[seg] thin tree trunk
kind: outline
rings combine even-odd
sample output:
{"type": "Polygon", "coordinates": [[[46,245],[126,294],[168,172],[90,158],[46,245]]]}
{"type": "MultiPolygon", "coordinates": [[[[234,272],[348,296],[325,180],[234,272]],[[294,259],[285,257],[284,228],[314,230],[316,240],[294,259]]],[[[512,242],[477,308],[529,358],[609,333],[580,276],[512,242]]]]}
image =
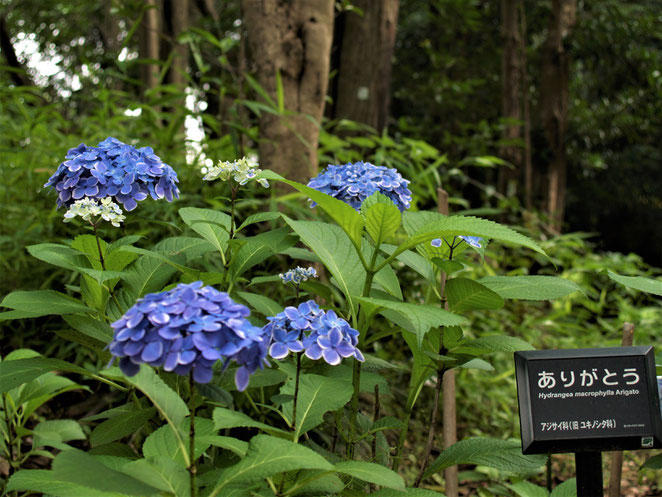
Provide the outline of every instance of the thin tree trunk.
{"type": "Polygon", "coordinates": [[[333,30],[333,0],[243,0],[242,6],[249,45],[259,84],[269,94],[273,101],[277,101],[277,73],[281,77],[285,112],[276,114],[262,112],[259,123],[260,135],[259,149],[261,165],[294,180],[305,182],[317,172],[317,147],[320,123],[323,111],[327,88],[330,52],[333,30]]]}
{"type": "Polygon", "coordinates": [[[522,118],[522,107],[521,103],[523,86],[522,79],[521,38],[519,20],[519,5],[522,0],[501,0],[503,49],[502,58],[502,112],[506,122],[504,123],[500,155],[514,166],[514,170],[503,167],[499,169],[498,189],[501,194],[508,194],[510,184],[514,182],[518,186],[522,164],[522,149],[520,143],[522,136],[521,124],[522,118]]]}
{"type": "Polygon", "coordinates": [[[540,113],[546,137],[552,157],[548,167],[547,203],[546,210],[550,218],[551,228],[560,232],[564,214],[567,164],[565,134],[566,136],[569,92],[569,56],[564,46],[564,42],[569,35],[576,19],[577,0],[552,0],[552,16],[543,48],[543,54],[540,89],[540,113]]]}
{"type": "Polygon", "coordinates": [[[533,172],[531,142],[531,127],[530,104],[528,69],[526,43],[527,37],[526,14],[523,2],[520,2],[519,6],[520,18],[520,46],[522,91],[524,128],[524,138],[525,146],[524,150],[525,202],[526,209],[530,211],[533,209],[533,172]]]}
{"type": "Polygon", "coordinates": [[[399,6],[399,0],[354,0],[352,4],[363,12],[353,10],[345,13],[337,20],[341,25],[339,30],[341,38],[336,42],[340,48],[338,73],[333,95],[334,105],[333,117],[348,119],[366,124],[380,131],[386,126],[390,101],[391,63],[395,41],[399,6]]]}
{"type": "Polygon", "coordinates": [[[141,66],[141,79],[144,91],[147,91],[154,88],[158,85],[159,69],[159,65],[153,61],[159,61],[159,17],[156,0],[144,0],[145,4],[145,9],[140,30],[140,44],[139,49],[140,57],[145,60],[141,66]]]}
{"type": "Polygon", "coordinates": [[[187,85],[187,73],[189,54],[189,47],[187,43],[180,43],[177,38],[189,28],[189,0],[176,0],[171,3],[170,11],[172,30],[171,46],[174,53],[173,61],[170,70],[170,82],[176,86],[181,90],[184,91],[187,85]]]}

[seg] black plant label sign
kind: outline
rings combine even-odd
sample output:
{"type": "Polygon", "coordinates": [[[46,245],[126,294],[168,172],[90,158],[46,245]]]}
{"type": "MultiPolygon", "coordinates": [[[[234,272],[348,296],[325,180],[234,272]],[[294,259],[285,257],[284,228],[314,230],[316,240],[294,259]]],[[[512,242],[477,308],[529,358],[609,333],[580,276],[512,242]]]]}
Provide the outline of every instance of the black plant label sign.
{"type": "Polygon", "coordinates": [[[662,426],[652,347],[611,348],[516,352],[515,356],[523,452],[530,453],[573,452],[589,450],[610,450],[652,448],[662,446],[662,426]]]}

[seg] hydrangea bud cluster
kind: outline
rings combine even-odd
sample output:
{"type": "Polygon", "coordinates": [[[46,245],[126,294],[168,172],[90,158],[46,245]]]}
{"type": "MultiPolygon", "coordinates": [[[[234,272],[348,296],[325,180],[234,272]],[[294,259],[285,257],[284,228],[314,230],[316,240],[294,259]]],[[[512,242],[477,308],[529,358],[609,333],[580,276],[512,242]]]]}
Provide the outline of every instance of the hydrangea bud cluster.
{"type": "Polygon", "coordinates": [[[214,362],[221,360],[225,369],[233,360],[240,366],[235,373],[235,382],[240,392],[246,388],[251,374],[266,363],[269,336],[261,328],[253,326],[246,318],[250,313],[247,307],[234,302],[228,295],[198,281],[190,284],[181,284],[168,291],[145,295],[117,321],[111,324],[115,334],[108,348],[113,356],[120,358],[119,367],[125,374],[132,376],[138,372],[140,363],[144,363],[183,375],[192,371],[194,380],[199,383],[208,383],[212,377],[214,362]]]}
{"type": "MultiPolygon", "coordinates": [[[[459,238],[472,247],[479,249],[482,247],[481,243],[483,238],[475,236],[464,236],[460,235],[459,238]]],[[[442,244],[442,240],[440,238],[431,240],[431,245],[435,247],[440,247],[442,244]]]]}
{"type": "Polygon", "coordinates": [[[279,276],[284,284],[292,282],[296,285],[298,285],[302,282],[306,281],[311,278],[316,278],[317,274],[315,268],[311,267],[307,268],[298,267],[288,270],[287,272],[279,274],[279,276]]]}
{"type": "Polygon", "coordinates": [[[365,361],[364,356],[356,346],[358,342],[358,331],[354,329],[343,319],[338,317],[333,310],[324,311],[311,299],[295,307],[287,307],[283,312],[268,318],[269,322],[263,329],[271,339],[269,354],[274,359],[284,359],[291,351],[296,353],[305,351],[305,355],[312,360],[324,359],[329,365],[339,365],[343,358],[353,357],[360,361],[365,361]]]}
{"type": "Polygon", "coordinates": [[[110,197],[122,204],[128,212],[136,208],[137,202],[146,199],[148,195],[155,199],[166,198],[169,202],[180,194],[176,185],[178,178],[174,170],[157,156],[149,146],[138,149],[109,136],[95,147],[89,147],[84,144],[69,150],[64,161],[44,186],[54,188],[58,195],[58,207],[71,205],[84,197],[99,199],[110,197]]]}
{"type": "Polygon", "coordinates": [[[96,224],[99,217],[106,221],[109,221],[114,227],[119,227],[125,218],[120,207],[109,197],[104,198],[97,202],[95,199],[84,197],[70,205],[69,209],[64,215],[64,222],[68,222],[76,217],[80,217],[85,221],[96,224]]]}
{"type": "MultiPolygon", "coordinates": [[[[220,179],[227,182],[231,177],[240,185],[244,185],[249,181],[255,178],[261,171],[257,162],[251,158],[242,157],[244,158],[232,162],[228,161],[219,161],[217,165],[203,169],[204,175],[203,179],[209,181],[220,179]]],[[[259,177],[256,181],[260,183],[263,187],[268,188],[269,184],[267,180],[259,177]]]]}
{"type": "MultiPolygon", "coordinates": [[[[409,181],[404,179],[397,170],[383,166],[376,166],[370,163],[360,162],[342,165],[330,165],[316,177],[309,182],[308,186],[343,201],[358,211],[364,200],[374,193],[379,192],[390,198],[401,212],[408,209],[412,198],[411,192],[408,188],[409,181]]],[[[312,206],[317,205],[313,202],[312,206]]]]}

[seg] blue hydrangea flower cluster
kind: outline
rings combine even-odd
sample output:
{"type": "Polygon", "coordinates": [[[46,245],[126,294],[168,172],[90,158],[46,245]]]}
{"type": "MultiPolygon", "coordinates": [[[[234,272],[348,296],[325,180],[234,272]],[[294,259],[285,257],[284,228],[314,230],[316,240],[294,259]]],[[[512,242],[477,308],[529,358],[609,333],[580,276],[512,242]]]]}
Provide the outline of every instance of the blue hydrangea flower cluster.
{"type": "Polygon", "coordinates": [[[333,310],[324,311],[311,299],[295,307],[287,307],[283,312],[268,318],[269,322],[262,330],[272,338],[268,354],[275,359],[284,359],[291,351],[296,353],[305,351],[305,355],[312,360],[324,359],[329,365],[339,365],[343,358],[353,357],[360,361],[365,361],[364,356],[357,347],[359,332],[351,327],[344,319],[338,317],[333,310]]]}
{"type": "Polygon", "coordinates": [[[131,211],[137,206],[137,202],[146,199],[148,195],[155,199],[165,198],[170,201],[179,196],[177,173],[157,156],[149,146],[138,149],[109,136],[96,147],[89,147],[84,144],[69,150],[64,161],[44,186],[53,188],[58,194],[57,207],[67,206],[84,197],[99,199],[110,197],[121,203],[126,210],[131,211]]]}
{"type": "MultiPolygon", "coordinates": [[[[374,193],[379,192],[390,198],[401,211],[408,209],[412,198],[411,192],[408,188],[409,181],[404,179],[397,170],[383,166],[376,166],[370,163],[360,161],[356,163],[350,163],[343,165],[330,165],[316,177],[309,182],[308,186],[343,201],[358,211],[364,200],[374,193]]],[[[313,202],[312,206],[317,205],[313,202]]]]}
{"type": "Polygon", "coordinates": [[[298,267],[289,270],[285,273],[278,274],[284,284],[291,282],[298,286],[302,282],[306,281],[311,278],[316,278],[317,274],[315,268],[311,267],[307,268],[298,267]]]}
{"type": "MultiPolygon", "coordinates": [[[[483,246],[481,244],[483,238],[475,236],[461,236],[460,234],[459,238],[472,247],[479,249],[483,246]]],[[[435,247],[440,247],[443,241],[439,238],[431,240],[431,245],[435,247]]]]}
{"type": "Polygon", "coordinates": [[[250,313],[247,307],[234,302],[228,295],[198,281],[190,284],[181,284],[168,291],[145,295],[117,321],[111,324],[115,334],[108,348],[113,356],[120,358],[119,367],[127,376],[135,375],[139,370],[139,364],[144,363],[183,375],[192,371],[194,380],[199,383],[208,383],[212,377],[214,362],[221,360],[225,369],[233,361],[239,365],[235,375],[235,382],[240,392],[246,388],[251,374],[266,363],[269,336],[261,328],[251,325],[246,318],[250,313]]]}

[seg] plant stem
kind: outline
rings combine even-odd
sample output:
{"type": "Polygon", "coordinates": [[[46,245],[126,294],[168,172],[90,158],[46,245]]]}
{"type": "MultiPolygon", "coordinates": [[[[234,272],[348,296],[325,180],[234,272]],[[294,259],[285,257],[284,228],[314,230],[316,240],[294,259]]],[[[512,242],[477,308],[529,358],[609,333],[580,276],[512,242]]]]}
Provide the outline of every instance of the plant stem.
{"type": "Polygon", "coordinates": [[[395,454],[393,458],[392,469],[393,471],[397,472],[400,464],[402,450],[403,450],[407,435],[411,417],[413,408],[413,403],[412,406],[407,407],[405,414],[404,425],[400,432],[395,454]]]}
{"type": "MultiPolygon", "coordinates": [[[[297,405],[299,390],[300,381],[301,361],[301,352],[297,352],[297,364],[295,380],[295,384],[293,404],[292,423],[292,430],[296,433],[296,423],[297,405]]],[[[294,442],[298,441],[295,438],[294,442]]]]}
{"type": "MultiPolygon", "coordinates": [[[[104,258],[96,226],[97,225],[93,223],[89,223],[92,225],[96,241],[99,257],[99,261],[103,270],[103,271],[107,271],[104,258]]],[[[118,311],[122,312],[121,311],[120,305],[112,289],[107,285],[107,289],[111,297],[114,301],[117,307],[118,311]]],[[[101,282],[100,285],[105,286],[101,282]]]]}
{"type": "MultiPolygon", "coordinates": [[[[375,398],[374,410],[373,419],[373,424],[379,419],[380,413],[380,404],[379,389],[379,385],[375,384],[374,388],[375,398]]],[[[376,449],[377,435],[376,432],[373,438],[371,447],[372,453],[372,460],[374,461],[376,458],[376,449]]]]}
{"type": "Polygon", "coordinates": [[[231,220],[230,235],[230,239],[234,239],[235,229],[235,209],[236,195],[238,187],[236,187],[231,183],[231,220]]]}
{"type": "Polygon", "coordinates": [[[190,493],[191,497],[197,497],[197,492],[196,477],[197,471],[195,453],[195,385],[192,371],[189,375],[189,386],[190,392],[189,403],[190,419],[189,442],[189,465],[188,469],[190,476],[190,493]]]}

